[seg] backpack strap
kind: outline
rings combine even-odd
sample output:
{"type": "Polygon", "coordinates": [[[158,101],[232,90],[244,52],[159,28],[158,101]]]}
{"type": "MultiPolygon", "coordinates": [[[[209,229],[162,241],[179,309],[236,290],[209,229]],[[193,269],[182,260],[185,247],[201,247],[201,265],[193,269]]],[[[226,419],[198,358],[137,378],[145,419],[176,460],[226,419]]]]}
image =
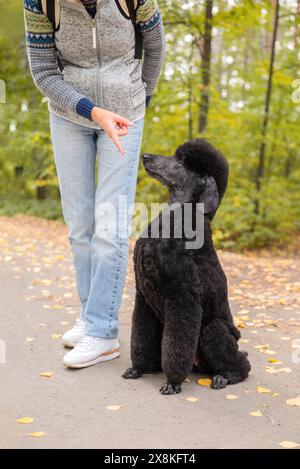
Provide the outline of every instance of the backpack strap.
{"type": "Polygon", "coordinates": [[[57,31],[60,21],[60,0],[41,0],[42,10],[43,12],[48,18],[52,24],[55,32],[56,31],[57,31]]]}
{"type": "MultiPolygon", "coordinates": [[[[43,14],[46,15],[50,22],[52,23],[54,32],[58,29],[59,25],[60,11],[60,0],[41,0],[42,10],[43,14]]],[[[55,45],[54,44],[55,52],[56,56],[59,70],[62,72],[64,67],[58,53],[55,45]]]]}
{"type": "Polygon", "coordinates": [[[135,58],[138,59],[142,59],[143,47],[143,39],[141,31],[139,26],[136,21],[136,11],[135,4],[134,0],[125,0],[130,17],[131,20],[135,30],[135,58]]]}
{"type": "Polygon", "coordinates": [[[51,22],[55,31],[56,28],[55,13],[55,5],[56,1],[54,0],[46,0],[46,6],[47,16],[48,18],[51,22]]]}

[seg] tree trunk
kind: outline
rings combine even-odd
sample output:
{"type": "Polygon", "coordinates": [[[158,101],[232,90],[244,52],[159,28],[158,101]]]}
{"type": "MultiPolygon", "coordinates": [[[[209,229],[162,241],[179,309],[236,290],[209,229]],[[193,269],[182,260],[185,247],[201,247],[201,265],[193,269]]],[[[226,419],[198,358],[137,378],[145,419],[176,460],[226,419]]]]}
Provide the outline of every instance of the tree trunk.
{"type": "Polygon", "coordinates": [[[204,31],[203,44],[200,44],[202,60],[201,69],[201,92],[200,99],[199,120],[199,124],[198,129],[201,134],[204,131],[207,125],[209,108],[209,96],[210,74],[211,55],[212,41],[212,31],[213,9],[213,0],[206,0],[205,27],[204,31]]]}
{"type": "MultiPolygon", "coordinates": [[[[274,22],[272,38],[270,58],[269,72],[268,77],[268,82],[265,99],[264,114],[262,128],[262,138],[259,153],[259,157],[255,183],[256,185],[257,195],[261,189],[262,180],[264,176],[265,168],[266,140],[267,133],[270,113],[270,108],[272,89],[273,74],[274,70],[275,54],[275,48],[278,30],[280,4],[280,0],[275,0],[274,5],[274,22]]],[[[255,201],[255,213],[258,214],[259,212],[259,198],[257,197],[255,201]]]]}
{"type": "Polygon", "coordinates": [[[188,138],[190,141],[193,137],[193,52],[194,40],[192,40],[190,48],[189,66],[188,87],[188,138]]]}
{"type": "Polygon", "coordinates": [[[295,19],[296,24],[295,28],[294,41],[294,46],[296,50],[298,45],[299,40],[300,28],[300,0],[298,0],[297,3],[295,19]]]}

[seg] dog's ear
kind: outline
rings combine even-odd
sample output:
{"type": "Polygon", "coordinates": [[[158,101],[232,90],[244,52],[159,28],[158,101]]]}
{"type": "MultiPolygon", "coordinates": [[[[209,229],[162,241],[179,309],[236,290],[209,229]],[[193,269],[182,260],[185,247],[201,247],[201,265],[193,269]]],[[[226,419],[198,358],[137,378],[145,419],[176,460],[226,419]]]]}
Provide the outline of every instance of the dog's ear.
{"type": "Polygon", "coordinates": [[[204,179],[204,188],[201,194],[199,199],[199,203],[203,203],[204,205],[204,214],[209,214],[213,212],[218,208],[219,204],[219,195],[217,186],[215,180],[212,176],[206,176],[204,179]]]}

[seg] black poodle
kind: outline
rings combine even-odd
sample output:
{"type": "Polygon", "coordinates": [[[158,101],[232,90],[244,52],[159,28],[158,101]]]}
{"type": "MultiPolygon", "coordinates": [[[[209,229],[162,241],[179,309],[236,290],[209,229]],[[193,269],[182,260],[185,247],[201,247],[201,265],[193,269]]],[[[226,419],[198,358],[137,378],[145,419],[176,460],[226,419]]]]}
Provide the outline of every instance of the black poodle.
{"type": "Polygon", "coordinates": [[[212,376],[212,388],[217,389],[223,388],[228,384],[235,384],[248,378],[250,367],[246,352],[238,351],[238,342],[241,334],[234,325],[228,301],[227,282],[212,242],[211,223],[226,189],[228,177],[228,165],[223,155],[204,139],[195,139],[178,147],[173,157],[143,154],[143,162],[147,172],[168,187],[170,195],[169,207],[176,207],[170,211],[170,237],[161,235],[165,210],[151,223],[136,243],[134,255],[136,282],[136,296],[132,322],[131,351],[132,368],[127,369],[122,376],[127,379],[135,379],[141,377],[143,373],[152,373],[162,369],[166,375],[167,381],[160,390],[162,394],[173,394],[181,392],[181,384],[191,371],[193,367],[212,376]],[[182,237],[178,237],[178,226],[183,228],[186,222],[185,205],[191,207],[190,216],[194,238],[188,237],[183,233],[182,237]],[[186,243],[195,240],[201,229],[204,234],[202,245],[188,248],[186,243]],[[156,226],[157,232],[153,237],[153,230],[156,226]]]}

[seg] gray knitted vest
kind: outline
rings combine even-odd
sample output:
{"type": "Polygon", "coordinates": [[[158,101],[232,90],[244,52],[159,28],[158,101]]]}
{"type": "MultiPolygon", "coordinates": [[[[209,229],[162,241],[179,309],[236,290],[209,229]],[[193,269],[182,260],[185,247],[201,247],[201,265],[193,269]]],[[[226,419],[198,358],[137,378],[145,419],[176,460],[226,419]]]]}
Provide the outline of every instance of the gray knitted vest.
{"type": "MultiPolygon", "coordinates": [[[[131,22],[118,7],[115,0],[102,0],[98,2],[96,15],[93,19],[79,0],[61,0],[60,28],[55,33],[55,43],[59,59],[63,67],[63,78],[65,82],[72,86],[100,107],[117,113],[131,120],[136,120],[145,115],[146,84],[142,80],[142,61],[134,59],[135,45],[135,35],[133,26],[131,22]]],[[[99,126],[71,111],[65,110],[56,102],[49,100],[48,105],[49,111],[66,118],[74,122],[98,129],[99,126]]]]}

